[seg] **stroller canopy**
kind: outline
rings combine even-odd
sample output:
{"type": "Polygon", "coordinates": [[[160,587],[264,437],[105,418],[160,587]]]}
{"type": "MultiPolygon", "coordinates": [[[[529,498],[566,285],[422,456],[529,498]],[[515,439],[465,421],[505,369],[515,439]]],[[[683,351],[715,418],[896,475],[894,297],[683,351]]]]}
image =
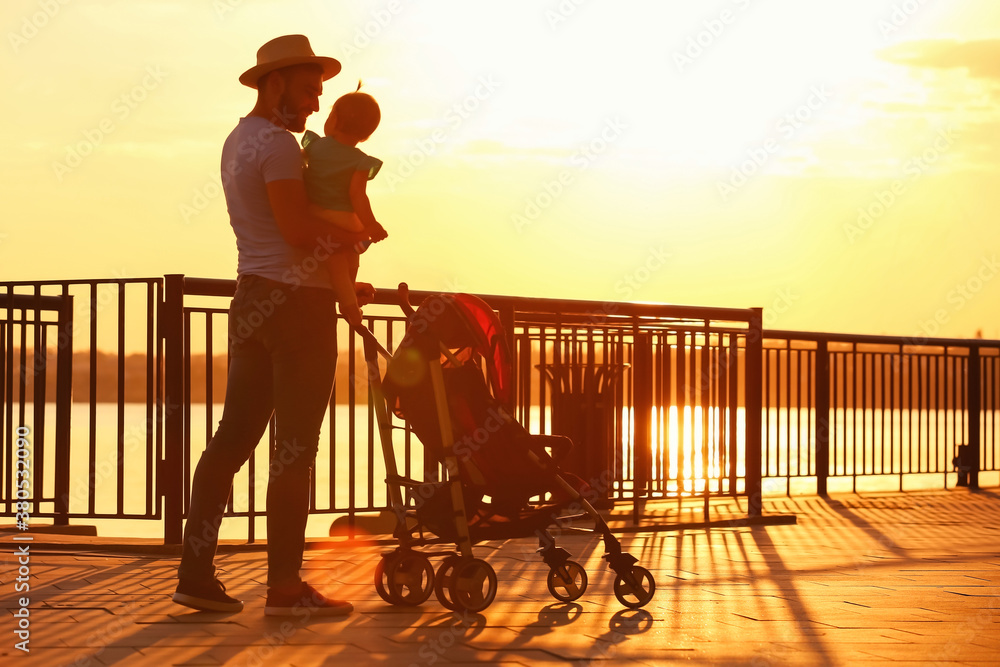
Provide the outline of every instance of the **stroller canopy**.
{"type": "Polygon", "coordinates": [[[412,317],[405,336],[389,368],[387,382],[387,396],[399,393],[398,389],[420,381],[413,374],[422,374],[419,361],[405,351],[419,349],[424,359],[430,359],[442,354],[441,343],[463,363],[477,355],[483,359],[491,393],[500,404],[507,405],[512,397],[512,365],[502,326],[493,309],[481,299],[471,294],[437,294],[427,298],[412,317]]]}

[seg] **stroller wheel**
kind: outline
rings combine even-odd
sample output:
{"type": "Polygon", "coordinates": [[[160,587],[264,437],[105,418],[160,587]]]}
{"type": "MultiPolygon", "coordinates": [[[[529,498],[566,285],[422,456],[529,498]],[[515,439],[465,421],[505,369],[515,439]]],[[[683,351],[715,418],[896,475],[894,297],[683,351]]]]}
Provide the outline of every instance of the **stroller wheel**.
{"type": "Polygon", "coordinates": [[[569,560],[563,565],[550,569],[547,579],[547,584],[550,594],[559,601],[566,602],[575,601],[583,595],[588,585],[588,576],[584,568],[577,562],[569,560]]]}
{"type": "Polygon", "coordinates": [[[434,581],[434,571],[429,559],[423,554],[410,552],[393,558],[391,562],[387,564],[385,569],[386,575],[385,587],[391,603],[401,605],[416,606],[421,604],[428,599],[433,589],[434,581]]]}
{"type": "Polygon", "coordinates": [[[452,579],[456,565],[462,560],[460,556],[456,555],[449,555],[441,562],[434,579],[434,591],[438,600],[442,606],[449,610],[454,611],[457,609],[457,605],[453,602],[451,597],[452,585],[452,579]]]}
{"type": "Polygon", "coordinates": [[[620,603],[629,608],[635,609],[643,607],[651,600],[655,592],[655,582],[650,572],[641,566],[636,565],[632,567],[626,576],[619,575],[614,581],[614,593],[620,603]]]}
{"type": "Polygon", "coordinates": [[[396,560],[400,557],[397,551],[382,557],[376,567],[374,575],[374,582],[376,591],[381,599],[390,604],[401,604],[401,601],[390,594],[390,589],[388,583],[388,572],[394,567],[396,560]]]}
{"type": "Polygon", "coordinates": [[[450,591],[452,600],[458,608],[474,612],[479,612],[487,608],[494,600],[497,590],[497,577],[495,571],[489,563],[479,559],[463,560],[455,566],[455,571],[451,577],[450,591]]]}

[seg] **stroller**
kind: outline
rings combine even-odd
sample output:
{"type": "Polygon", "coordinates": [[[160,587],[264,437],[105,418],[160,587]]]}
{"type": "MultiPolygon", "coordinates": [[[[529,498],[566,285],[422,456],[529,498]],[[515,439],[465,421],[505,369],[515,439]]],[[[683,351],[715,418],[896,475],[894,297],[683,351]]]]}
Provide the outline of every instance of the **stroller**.
{"type": "Polygon", "coordinates": [[[652,574],[627,553],[588,500],[597,496],[585,482],[560,470],[558,463],[572,449],[572,442],[563,436],[531,435],[506,410],[512,396],[512,365],[502,326],[492,308],[481,299],[464,293],[429,296],[414,312],[405,283],[399,286],[400,304],[409,320],[405,336],[391,356],[366,328],[357,328],[363,338],[370,385],[386,468],[389,502],[397,520],[393,534],[399,546],[382,557],[375,570],[375,587],[382,600],[395,605],[420,605],[434,593],[445,609],[478,613],[493,603],[497,589],[497,575],[489,563],[474,556],[472,546],[483,541],[538,536],[539,554],[549,569],[546,586],[553,597],[566,603],[577,599],[585,593],[589,581],[585,569],[557,545],[549,527],[582,518],[591,518],[604,541],[608,565],[615,573],[614,594],[625,607],[640,608],[651,600],[656,589],[652,574]],[[435,469],[443,463],[447,480],[418,481],[399,475],[392,442],[393,428],[390,412],[403,419],[422,444],[435,469]],[[378,354],[388,358],[385,378],[379,377],[378,354]],[[425,549],[454,544],[456,550],[430,551],[425,549]],[[443,556],[436,572],[429,558],[443,556]]]}

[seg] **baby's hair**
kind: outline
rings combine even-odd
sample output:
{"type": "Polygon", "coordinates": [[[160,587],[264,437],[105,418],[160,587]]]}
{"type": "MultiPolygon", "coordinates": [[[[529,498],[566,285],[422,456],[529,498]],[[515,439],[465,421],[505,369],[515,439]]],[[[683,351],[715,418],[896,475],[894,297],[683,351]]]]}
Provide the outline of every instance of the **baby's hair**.
{"type": "Polygon", "coordinates": [[[369,94],[360,92],[363,81],[359,80],[357,89],[340,97],[333,105],[333,109],[336,113],[336,128],[359,141],[363,141],[370,137],[380,123],[381,114],[379,106],[375,99],[369,94]]]}

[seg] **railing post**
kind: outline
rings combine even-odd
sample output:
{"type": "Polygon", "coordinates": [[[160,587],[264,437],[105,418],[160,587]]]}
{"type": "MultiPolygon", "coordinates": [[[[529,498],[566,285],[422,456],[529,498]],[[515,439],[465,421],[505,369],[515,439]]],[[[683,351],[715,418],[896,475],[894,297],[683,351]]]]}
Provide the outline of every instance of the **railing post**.
{"type": "Polygon", "coordinates": [[[183,539],[183,502],[185,482],[183,476],[184,412],[183,408],[185,370],[183,362],[184,342],[183,309],[184,297],[184,276],[180,274],[165,275],[164,290],[164,301],[162,310],[164,345],[164,401],[165,407],[164,430],[164,457],[158,478],[159,494],[163,499],[164,544],[180,544],[183,539]]]}
{"type": "Polygon", "coordinates": [[[64,293],[58,312],[57,326],[58,332],[56,355],[56,364],[55,471],[54,525],[69,525],[69,515],[71,439],[73,338],[73,296],[64,293]]]}
{"type": "Polygon", "coordinates": [[[968,359],[967,386],[969,427],[968,428],[968,448],[970,459],[966,464],[971,468],[969,474],[969,488],[973,490],[979,489],[978,474],[980,469],[981,423],[982,395],[980,355],[979,347],[974,345],[970,349],[968,359]]]}
{"type": "MultiPolygon", "coordinates": [[[[499,308],[499,318],[506,334],[506,340],[510,342],[509,350],[511,362],[513,366],[512,371],[517,375],[521,369],[517,360],[516,342],[515,335],[515,311],[513,305],[499,308]]],[[[517,399],[517,391],[512,387],[510,393],[508,404],[504,406],[510,414],[514,416],[517,399]]],[[[521,382],[527,382],[529,387],[531,379],[529,375],[524,377],[517,377],[513,380],[515,388],[521,382]]],[[[526,353],[530,360],[530,342],[526,353]]]]}
{"type": "Polygon", "coordinates": [[[746,342],[746,450],[745,454],[746,468],[745,486],[748,499],[748,513],[750,517],[762,517],[762,420],[763,398],[763,345],[762,308],[754,308],[749,323],[746,342]]]}
{"type": "Polygon", "coordinates": [[[632,435],[633,447],[633,503],[634,519],[638,519],[638,498],[647,498],[650,482],[652,462],[651,450],[651,420],[653,404],[652,338],[649,333],[635,334],[632,375],[633,383],[633,431],[632,435]]]}
{"type": "Polygon", "coordinates": [[[830,362],[827,340],[822,340],[817,343],[815,358],[815,413],[816,417],[815,426],[815,438],[817,490],[818,496],[828,497],[828,482],[830,463],[829,441],[830,437],[830,362]]]}

